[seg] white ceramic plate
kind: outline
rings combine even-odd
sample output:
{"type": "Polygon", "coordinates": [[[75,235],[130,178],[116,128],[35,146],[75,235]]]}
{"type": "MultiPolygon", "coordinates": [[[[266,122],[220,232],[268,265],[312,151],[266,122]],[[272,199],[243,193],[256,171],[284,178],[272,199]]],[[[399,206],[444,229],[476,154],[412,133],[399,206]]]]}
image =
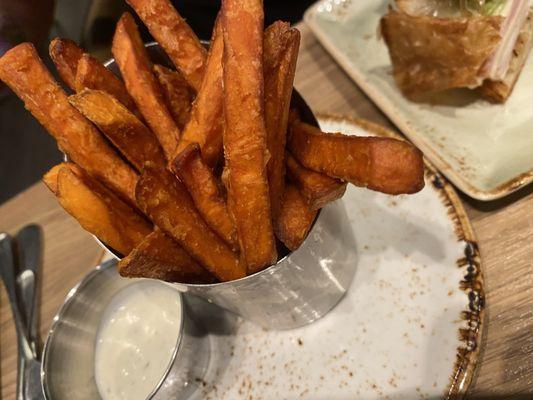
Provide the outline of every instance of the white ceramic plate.
{"type": "MultiPolygon", "coordinates": [[[[483,312],[483,288],[479,255],[468,220],[451,186],[430,167],[426,173],[426,187],[417,195],[392,197],[349,185],[347,192],[342,200],[350,218],[357,243],[358,262],[354,280],[347,295],[332,312],[312,325],[297,330],[276,332],[268,331],[205,303],[188,297],[194,313],[209,330],[212,342],[212,363],[197,399],[404,399],[461,397],[468,387],[477,358],[483,312]]],[[[322,116],[320,123],[325,131],[340,131],[350,134],[392,134],[382,128],[362,122],[322,116]]]]}
{"type": "Polygon", "coordinates": [[[425,103],[413,103],[404,98],[393,80],[391,64],[385,43],[377,35],[379,20],[386,11],[388,0],[324,0],[318,2],[306,12],[304,19],[322,44],[354,80],[411,141],[415,143],[441,172],[449,178],[459,189],[472,197],[482,200],[489,200],[502,197],[533,181],[533,56],[529,57],[510,99],[503,105],[490,104],[468,90],[458,90],[446,95],[434,95],[425,103]]]}

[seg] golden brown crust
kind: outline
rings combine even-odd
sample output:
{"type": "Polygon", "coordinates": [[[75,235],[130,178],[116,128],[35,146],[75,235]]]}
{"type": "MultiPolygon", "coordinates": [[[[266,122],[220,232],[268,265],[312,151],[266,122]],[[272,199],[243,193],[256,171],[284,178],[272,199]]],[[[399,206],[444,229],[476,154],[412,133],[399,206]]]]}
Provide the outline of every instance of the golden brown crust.
{"type": "Polygon", "coordinates": [[[237,255],[227,246],[223,240],[211,230],[196,209],[192,200],[185,187],[166,170],[156,169],[147,167],[141,176],[136,190],[137,200],[140,207],[159,228],[179,243],[187,252],[221,281],[228,281],[241,278],[246,275],[245,267],[241,264],[237,255]]]}
{"type": "Polygon", "coordinates": [[[174,70],[172,70],[161,65],[153,65],[154,72],[158,80],[168,107],[180,131],[186,125],[190,118],[192,97],[191,88],[183,77],[182,74],[174,70]]]}
{"type": "Polygon", "coordinates": [[[290,151],[305,167],[351,183],[355,185],[390,194],[413,193],[420,191],[424,186],[424,170],[422,154],[418,149],[406,142],[391,138],[350,136],[339,133],[324,133],[317,128],[301,122],[295,122],[291,128],[291,136],[289,142],[290,151]]]}
{"type": "Polygon", "coordinates": [[[323,207],[327,204],[340,198],[344,195],[347,184],[340,180],[333,178],[321,173],[305,168],[289,153],[287,156],[287,174],[293,184],[297,187],[309,206],[313,210],[317,210],[323,207]]]}
{"type": "Polygon", "coordinates": [[[283,242],[287,248],[293,251],[300,247],[312,226],[317,214],[317,210],[312,210],[308,205],[303,196],[295,186],[290,184],[286,186],[280,211],[279,217],[276,222],[276,234],[279,240],[283,242]]]}
{"type": "Polygon", "coordinates": [[[229,173],[228,203],[231,215],[236,223],[242,256],[250,273],[254,273],[276,262],[277,255],[272,225],[266,167],[266,135],[264,123],[262,59],[263,37],[263,9],[261,0],[225,0],[222,5],[222,21],[225,47],[224,56],[224,108],[225,112],[224,151],[229,173]]]}
{"type": "Polygon", "coordinates": [[[299,30],[291,29],[289,23],[277,21],[265,30],[264,45],[264,54],[265,120],[267,148],[270,156],[267,166],[270,200],[273,220],[275,221],[280,210],[285,181],[285,151],[288,117],[299,47],[300,37],[299,30]]]}
{"type": "Polygon", "coordinates": [[[172,163],[172,170],[178,176],[189,192],[197,209],[209,225],[234,251],[238,251],[239,247],[235,225],[229,214],[226,203],[221,194],[218,183],[210,168],[202,160],[198,144],[190,144],[176,157],[172,163]]]}
{"type": "Polygon", "coordinates": [[[105,140],[94,126],[69,103],[67,96],[55,81],[38,56],[32,44],[23,43],[8,51],[0,60],[0,77],[24,102],[26,107],[39,121],[56,140],[60,149],[66,153],[73,161],[93,176],[100,180],[118,193],[122,197],[134,204],[134,190],[137,179],[137,175],[133,169],[124,162],[105,140]]]}
{"type": "Polygon", "coordinates": [[[71,163],[63,163],[50,171],[44,179],[50,179],[53,175],[57,178],[55,194],[62,207],[78,221],[83,228],[96,236],[105,243],[122,254],[127,254],[151,232],[152,226],[129,206],[121,200],[108,189],[85,173],[81,168],[71,163]]]}
{"type": "Polygon", "coordinates": [[[208,272],[201,267],[181,246],[157,228],[155,228],[153,232],[146,236],[142,242],[138,244],[128,256],[122,259],[118,265],[120,275],[124,277],[135,278],[146,278],[163,280],[168,282],[191,283],[212,283],[213,279],[208,272]]]}
{"type": "Polygon", "coordinates": [[[128,93],[124,84],[120,79],[96,59],[88,54],[84,54],[79,60],[75,80],[75,87],[77,92],[87,89],[100,90],[107,92],[113,96],[138,117],[141,115],[129,93],[128,93]]]}
{"type": "Polygon", "coordinates": [[[207,52],[198,39],[194,32],[172,5],[169,0],[127,0],[127,2],[135,11],[150,31],[150,32],[166,52],[178,70],[182,73],[189,84],[195,91],[199,90],[203,78],[207,56],[207,52]]]}
{"type": "Polygon", "coordinates": [[[49,48],[49,53],[51,58],[54,63],[59,74],[64,83],[71,89],[74,91],[76,90],[75,80],[77,71],[78,63],[85,52],[73,41],[69,39],[56,38],[51,41],[49,48]]]}
{"type": "Polygon", "coordinates": [[[175,123],[170,112],[167,107],[158,82],[152,71],[152,65],[140,36],[133,17],[126,12],[118,22],[112,46],[112,51],[129,93],[134,100],[145,120],[158,139],[168,160],[170,160],[176,148],[180,133],[179,129],[175,123]]]}
{"type": "Polygon", "coordinates": [[[192,107],[191,118],[185,127],[177,149],[176,154],[180,153],[184,149],[191,143],[198,143],[200,147],[203,159],[209,166],[214,167],[220,158],[223,150],[222,139],[224,127],[223,105],[222,58],[224,47],[220,18],[217,18],[209,51],[204,78],[192,107]]]}
{"type": "Polygon", "coordinates": [[[164,167],[166,163],[165,157],[155,135],[119,101],[108,93],[103,91],[86,89],[69,97],[70,103],[74,106],[87,118],[95,124],[132,164],[140,173],[145,163],[151,162],[160,167],[164,167]]]}
{"type": "Polygon", "coordinates": [[[509,69],[504,79],[500,81],[485,80],[480,88],[482,95],[488,99],[496,103],[503,103],[508,99],[512,92],[533,45],[533,13],[530,12],[526,21],[520,33],[515,46],[510,64],[509,69]]]}
{"type": "Polygon", "coordinates": [[[414,16],[390,10],[381,20],[381,31],[389,50],[396,82],[406,97],[415,97],[423,93],[461,87],[477,87],[481,83],[478,74],[485,61],[493,52],[500,41],[501,17],[474,16],[467,18],[437,18],[430,16],[414,16]]]}

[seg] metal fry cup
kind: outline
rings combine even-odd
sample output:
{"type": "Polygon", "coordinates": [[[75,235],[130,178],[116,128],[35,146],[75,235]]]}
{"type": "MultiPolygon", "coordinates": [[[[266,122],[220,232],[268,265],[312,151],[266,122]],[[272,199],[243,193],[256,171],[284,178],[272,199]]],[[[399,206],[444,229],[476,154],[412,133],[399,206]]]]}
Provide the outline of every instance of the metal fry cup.
{"type": "MultiPolygon", "coordinates": [[[[235,313],[268,329],[280,330],[297,328],[308,324],[322,317],[338,303],[347,291],[354,275],[357,263],[355,240],[343,202],[339,200],[326,206],[320,212],[308,236],[300,248],[284,257],[275,264],[257,273],[235,281],[212,284],[187,284],[179,283],[171,284],[184,293],[195,295],[235,313]]],[[[294,90],[292,98],[292,106],[298,108],[301,119],[318,127],[318,124],[312,112],[299,94],[294,90]]],[[[145,45],[153,61],[166,65],[172,65],[157,43],[153,42],[145,45]]],[[[120,260],[120,255],[97,239],[100,244],[116,258],[120,260]]],[[[104,64],[114,72],[119,73],[113,59],[104,64]]]]}

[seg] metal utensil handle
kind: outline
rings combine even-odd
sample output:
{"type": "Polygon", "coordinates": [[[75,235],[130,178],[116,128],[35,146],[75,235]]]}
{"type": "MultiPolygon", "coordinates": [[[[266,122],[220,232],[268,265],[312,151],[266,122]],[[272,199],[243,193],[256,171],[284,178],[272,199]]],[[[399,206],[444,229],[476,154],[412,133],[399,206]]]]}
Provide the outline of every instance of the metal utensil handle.
{"type": "Polygon", "coordinates": [[[25,358],[33,359],[33,354],[27,338],[27,329],[19,308],[19,305],[16,293],[15,264],[13,254],[13,240],[7,233],[0,233],[0,273],[4,283],[10,302],[17,332],[17,336],[20,341],[22,352],[25,358]]]}
{"type": "Polygon", "coordinates": [[[38,295],[39,287],[39,281],[42,257],[42,236],[40,227],[32,224],[24,227],[16,236],[16,240],[18,251],[19,268],[21,269],[17,278],[17,283],[21,294],[26,324],[28,331],[28,340],[35,358],[39,358],[38,339],[39,307],[39,299],[38,295]]]}
{"type": "Polygon", "coordinates": [[[24,394],[23,394],[25,383],[25,375],[20,373],[20,370],[25,364],[33,359],[33,353],[29,344],[27,336],[27,329],[23,318],[20,312],[16,291],[16,269],[14,261],[13,246],[13,240],[7,233],[0,233],[0,272],[11,306],[17,334],[19,359],[19,373],[17,381],[17,400],[24,400],[24,394]]]}

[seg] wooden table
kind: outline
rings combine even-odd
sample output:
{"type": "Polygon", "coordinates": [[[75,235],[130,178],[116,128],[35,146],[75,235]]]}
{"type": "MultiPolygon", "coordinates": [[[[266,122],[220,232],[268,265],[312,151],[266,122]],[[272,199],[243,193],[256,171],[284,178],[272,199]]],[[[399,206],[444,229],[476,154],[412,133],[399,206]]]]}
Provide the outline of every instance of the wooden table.
{"type": "MultiPolygon", "coordinates": [[[[533,398],[533,189],[527,188],[505,200],[491,203],[480,203],[464,197],[465,207],[474,227],[482,253],[486,286],[488,323],[477,376],[470,389],[471,398],[515,398],[520,399],[533,398]]],[[[41,333],[44,339],[54,315],[70,288],[101,259],[102,252],[90,235],[82,230],[57,204],[53,197],[40,182],[0,207],[0,230],[14,233],[26,223],[38,223],[43,227],[45,240],[44,275],[42,288],[41,333]]],[[[392,127],[389,121],[342,71],[319,44],[305,26],[301,26],[302,42],[297,74],[296,87],[316,112],[326,112],[361,117],[392,127]]],[[[7,298],[3,289],[0,297],[1,371],[1,399],[14,398],[16,375],[16,341],[7,298]]]]}

